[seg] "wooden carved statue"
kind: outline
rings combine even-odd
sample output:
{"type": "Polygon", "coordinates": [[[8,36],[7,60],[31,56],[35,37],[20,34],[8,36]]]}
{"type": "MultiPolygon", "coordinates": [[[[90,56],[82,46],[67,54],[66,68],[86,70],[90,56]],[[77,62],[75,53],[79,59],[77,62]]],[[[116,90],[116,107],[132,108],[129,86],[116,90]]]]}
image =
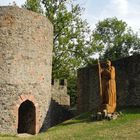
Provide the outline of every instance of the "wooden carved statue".
{"type": "Polygon", "coordinates": [[[99,68],[99,72],[100,86],[100,111],[102,112],[106,111],[108,113],[113,113],[115,111],[116,107],[116,89],[115,74],[115,69],[112,65],[111,67],[111,61],[107,60],[104,67],[101,68],[100,65],[100,63],[98,63],[99,68]]]}

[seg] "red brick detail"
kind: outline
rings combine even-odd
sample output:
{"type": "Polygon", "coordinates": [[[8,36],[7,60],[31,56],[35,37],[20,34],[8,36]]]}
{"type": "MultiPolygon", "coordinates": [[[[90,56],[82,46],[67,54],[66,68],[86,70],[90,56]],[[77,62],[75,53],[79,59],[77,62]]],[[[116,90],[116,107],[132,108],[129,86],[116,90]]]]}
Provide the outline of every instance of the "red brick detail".
{"type": "Polygon", "coordinates": [[[18,111],[20,106],[23,102],[27,100],[31,101],[34,105],[36,110],[36,126],[35,130],[36,128],[35,132],[36,134],[39,133],[40,128],[39,117],[39,107],[37,102],[36,101],[34,96],[32,95],[20,95],[18,98],[18,99],[14,104],[12,111],[13,115],[15,119],[15,122],[13,127],[17,130],[18,128],[18,111]]]}

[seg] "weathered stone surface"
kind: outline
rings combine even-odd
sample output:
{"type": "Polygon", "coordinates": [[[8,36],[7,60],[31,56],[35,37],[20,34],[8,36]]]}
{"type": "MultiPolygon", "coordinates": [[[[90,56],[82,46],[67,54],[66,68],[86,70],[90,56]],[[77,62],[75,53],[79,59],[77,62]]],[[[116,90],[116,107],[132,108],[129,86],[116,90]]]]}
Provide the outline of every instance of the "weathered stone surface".
{"type": "Polygon", "coordinates": [[[0,132],[13,133],[17,133],[18,121],[18,109],[22,102],[27,100],[32,101],[36,109],[36,132],[38,132],[42,125],[49,108],[51,99],[51,81],[52,59],[53,32],[52,24],[44,17],[36,13],[16,7],[12,7],[6,6],[8,7],[0,7],[0,132]]]}
{"type": "Polygon", "coordinates": [[[111,121],[109,120],[113,120],[117,119],[117,118],[122,116],[123,115],[119,112],[109,113],[107,113],[107,109],[105,112],[101,112],[93,113],[92,116],[91,116],[93,121],[98,121],[107,120],[111,121]]]}
{"type": "MultiPolygon", "coordinates": [[[[63,80],[55,79],[53,81],[52,79],[51,94],[52,94],[51,99],[51,103],[50,110],[49,110],[51,115],[50,116],[50,125],[53,126],[62,122],[71,118],[72,116],[73,118],[73,115],[69,109],[70,107],[70,97],[67,93],[67,80],[63,80]]],[[[48,121],[48,116],[46,116],[46,117],[43,124],[44,124],[42,128],[41,127],[41,131],[46,131],[46,126],[48,125],[46,125],[48,121]]]]}
{"type": "MultiPolygon", "coordinates": [[[[140,54],[138,55],[137,55],[121,59],[111,62],[114,64],[112,64],[116,69],[116,85],[117,107],[139,106],[140,106],[140,60],[140,54]]],[[[78,70],[78,84],[77,82],[78,88],[78,104],[77,109],[78,107],[78,112],[81,113],[89,110],[93,110],[96,113],[99,106],[99,85],[98,70],[97,65],[93,65],[88,67],[82,68],[78,70]]]]}
{"type": "Polygon", "coordinates": [[[96,117],[97,121],[101,121],[103,118],[103,116],[101,112],[97,112],[97,113],[96,117]]]}
{"type": "Polygon", "coordinates": [[[70,105],[70,97],[67,93],[67,80],[61,80],[55,79],[52,85],[51,91],[52,95],[51,106],[51,126],[53,126],[62,122],[69,119],[73,116],[70,110],[69,111],[70,105]]]}
{"type": "Polygon", "coordinates": [[[56,101],[59,105],[66,106],[70,107],[70,97],[67,93],[67,80],[63,80],[65,81],[56,79],[54,80],[54,84],[52,84],[51,92],[52,94],[52,99],[56,101]],[[63,81],[63,84],[61,84],[61,81],[63,81]]]}

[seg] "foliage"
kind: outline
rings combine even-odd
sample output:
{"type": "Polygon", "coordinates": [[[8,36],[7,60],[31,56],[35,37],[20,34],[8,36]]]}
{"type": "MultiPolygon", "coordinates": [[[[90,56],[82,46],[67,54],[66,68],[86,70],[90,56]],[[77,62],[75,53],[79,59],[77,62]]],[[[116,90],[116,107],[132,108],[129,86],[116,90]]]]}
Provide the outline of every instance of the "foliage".
{"type": "Polygon", "coordinates": [[[50,0],[42,0],[43,5],[44,3],[46,17],[48,17],[53,24],[54,26],[54,43],[53,54],[54,52],[53,59],[53,78],[63,79],[67,79],[68,81],[68,94],[70,95],[71,99],[71,105],[75,105],[77,96],[76,93],[76,77],[77,69],[82,66],[86,64],[90,55],[92,54],[92,52],[88,46],[89,32],[90,32],[89,27],[86,21],[81,19],[81,14],[83,10],[79,5],[75,5],[71,2],[67,0],[58,0],[54,1],[50,0]]]}
{"type": "MultiPolygon", "coordinates": [[[[85,65],[92,54],[93,51],[88,47],[89,35],[90,30],[87,22],[81,18],[81,15],[84,9],[79,6],[78,4],[74,5],[72,1],[66,0],[43,0],[41,1],[44,7],[44,13],[47,18],[53,23],[54,29],[54,37],[53,44],[54,42],[53,53],[53,78],[62,79],[67,79],[68,81],[68,92],[71,96],[72,101],[74,104],[76,97],[76,86],[74,86],[75,81],[70,80],[72,79],[76,80],[76,76],[77,70],[78,68],[85,65]]],[[[38,0],[30,0],[25,3],[24,7],[28,9],[33,11],[38,12],[40,8],[40,1],[38,0]]]]}
{"type": "Polygon", "coordinates": [[[22,8],[25,8],[32,11],[39,13],[43,13],[43,10],[41,6],[40,0],[27,0],[23,6],[22,4],[22,8]]]}
{"type": "Polygon", "coordinates": [[[77,89],[76,91],[77,87],[77,77],[75,76],[71,76],[70,78],[69,76],[68,83],[68,93],[70,96],[70,100],[71,98],[70,102],[71,106],[75,106],[77,102],[77,89]]]}
{"type": "Polygon", "coordinates": [[[140,40],[138,37],[138,35],[133,32],[131,28],[128,28],[127,24],[123,21],[116,18],[108,18],[106,19],[98,22],[95,29],[92,34],[91,43],[91,47],[95,48],[95,51],[99,53],[100,54],[100,58],[105,59],[111,59],[113,60],[119,58],[128,56],[134,54],[140,53],[140,40]]]}
{"type": "Polygon", "coordinates": [[[89,31],[90,31],[87,22],[82,20],[81,17],[81,12],[84,10],[78,5],[73,5],[72,2],[67,1],[69,0],[58,0],[54,1],[50,0],[41,0],[44,5],[45,9],[45,13],[46,15],[54,25],[54,48],[53,53],[54,51],[53,64],[53,77],[56,78],[68,78],[72,76],[70,75],[76,75],[76,69],[80,67],[86,63],[87,59],[91,54],[89,53],[90,51],[88,47],[87,48],[88,42],[87,42],[89,31]]]}

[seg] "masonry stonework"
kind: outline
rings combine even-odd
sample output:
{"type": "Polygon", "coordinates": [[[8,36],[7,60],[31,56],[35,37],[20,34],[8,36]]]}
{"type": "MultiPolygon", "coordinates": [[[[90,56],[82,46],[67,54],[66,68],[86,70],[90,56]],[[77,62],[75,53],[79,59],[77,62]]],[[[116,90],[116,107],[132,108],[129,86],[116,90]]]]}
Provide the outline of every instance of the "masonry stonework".
{"type": "Polygon", "coordinates": [[[26,132],[26,130],[22,130],[22,128],[18,128],[21,118],[19,118],[19,109],[28,111],[27,107],[28,108],[33,108],[35,113],[34,117],[34,123],[30,129],[35,129],[30,133],[38,133],[43,125],[44,120],[47,114],[48,116],[48,122],[45,124],[49,127],[50,120],[48,111],[50,107],[51,99],[51,79],[52,61],[53,31],[53,27],[46,17],[40,16],[39,14],[26,10],[16,7],[12,7],[6,6],[8,7],[0,7],[0,132],[5,133],[17,133],[17,131],[21,131],[26,132]]]}
{"type": "Polygon", "coordinates": [[[67,93],[67,82],[66,78],[65,80],[54,79],[52,85],[51,91],[52,95],[51,102],[51,126],[53,126],[58,124],[73,117],[73,115],[69,109],[70,109],[70,97],[67,93]]]}
{"type": "MultiPolygon", "coordinates": [[[[120,108],[132,106],[140,106],[140,54],[138,55],[132,56],[114,61],[112,63],[116,70],[116,81],[117,99],[117,108],[120,108]]],[[[78,88],[78,105],[77,105],[79,114],[80,113],[85,112],[89,110],[92,110],[96,112],[99,104],[99,88],[98,67],[97,65],[93,65],[88,67],[82,68],[78,70],[78,84],[77,82],[78,88]]]]}
{"type": "Polygon", "coordinates": [[[54,81],[52,85],[51,91],[52,95],[52,100],[53,100],[59,104],[59,105],[68,107],[69,109],[70,105],[70,97],[67,93],[67,80],[66,79],[64,80],[54,79],[54,81]]]}

